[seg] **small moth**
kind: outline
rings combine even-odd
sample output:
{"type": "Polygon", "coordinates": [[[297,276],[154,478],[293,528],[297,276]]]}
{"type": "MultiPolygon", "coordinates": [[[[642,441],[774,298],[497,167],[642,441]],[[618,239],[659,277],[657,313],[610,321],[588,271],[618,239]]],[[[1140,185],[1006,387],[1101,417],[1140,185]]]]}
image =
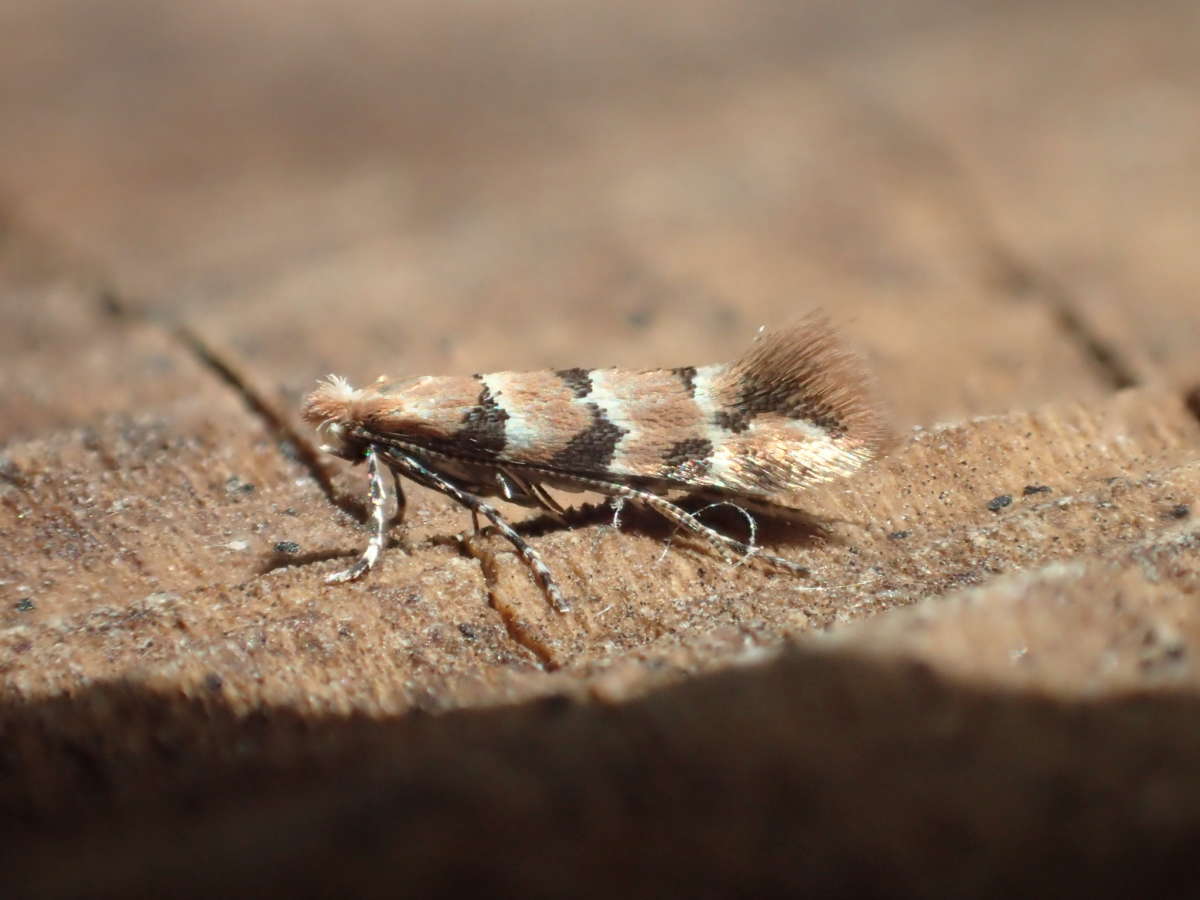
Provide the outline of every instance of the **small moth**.
{"type": "Polygon", "coordinates": [[[522,556],[553,608],[563,612],[570,607],[541,557],[482,496],[560,514],[563,510],[546,489],[599,492],[612,498],[617,511],[626,500],[638,501],[729,554],[756,558],[803,574],[802,565],[758,552],[750,509],[785,518],[799,509],[803,491],[813,485],[849,475],[882,453],[891,436],[872,394],[871,381],[860,360],[841,345],[823,315],[814,314],[783,330],[762,334],[740,360],[730,363],[639,371],[578,368],[456,376],[380,377],[371,387],[356,389],[343,377],[330,375],[306,400],[303,416],[316,427],[326,452],[354,462],[367,461],[373,536],[355,564],[326,578],[331,583],[357,579],[375,564],[385,545],[389,521],[383,466],[391,471],[400,518],[405,503],[399,476],[440,492],[472,512],[474,522],[482,513],[522,556]],[[739,508],[751,522],[748,544],[723,535],[668,498],[670,494],[688,495],[739,508]]]}

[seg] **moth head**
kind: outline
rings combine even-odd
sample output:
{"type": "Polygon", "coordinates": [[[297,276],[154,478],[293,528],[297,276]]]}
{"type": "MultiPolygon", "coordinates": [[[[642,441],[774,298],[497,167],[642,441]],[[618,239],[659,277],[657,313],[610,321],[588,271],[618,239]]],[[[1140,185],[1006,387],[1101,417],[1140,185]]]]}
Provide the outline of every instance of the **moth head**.
{"type": "Polygon", "coordinates": [[[358,443],[350,437],[349,427],[359,420],[359,408],[364,392],[352,387],[344,377],[330,374],[326,379],[320,381],[317,389],[306,398],[303,413],[305,420],[315,426],[321,442],[321,450],[346,459],[356,460],[362,457],[358,443]]]}

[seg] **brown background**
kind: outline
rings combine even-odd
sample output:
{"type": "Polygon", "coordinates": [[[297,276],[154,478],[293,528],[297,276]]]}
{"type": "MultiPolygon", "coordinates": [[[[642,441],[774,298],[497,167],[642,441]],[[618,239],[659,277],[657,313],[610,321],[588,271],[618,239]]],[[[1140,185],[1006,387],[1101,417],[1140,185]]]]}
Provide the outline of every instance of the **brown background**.
{"type": "Polygon", "coordinates": [[[1191,877],[1200,825],[1200,362],[1200,6],[1192,2],[767,2],[205,2],[44,0],[0,5],[0,676],[0,851],[8,884],[41,895],[357,890],[724,894],[772,889],[921,896],[1005,894],[1039,887],[1117,895],[1191,877]],[[535,520],[525,529],[576,603],[572,615],[553,614],[509,547],[493,537],[462,545],[469,517],[437,495],[410,490],[408,543],[365,580],[333,589],[321,581],[362,546],[362,471],[316,458],[296,410],[315,378],[606,364],[649,366],[712,362],[738,354],[761,324],[779,324],[822,305],[871,361],[904,439],[883,465],[812,497],[825,536],[764,525],[764,543],[811,566],[810,580],[723,563],[647,515],[628,514],[621,532],[585,506],[565,531],[535,520]]]}

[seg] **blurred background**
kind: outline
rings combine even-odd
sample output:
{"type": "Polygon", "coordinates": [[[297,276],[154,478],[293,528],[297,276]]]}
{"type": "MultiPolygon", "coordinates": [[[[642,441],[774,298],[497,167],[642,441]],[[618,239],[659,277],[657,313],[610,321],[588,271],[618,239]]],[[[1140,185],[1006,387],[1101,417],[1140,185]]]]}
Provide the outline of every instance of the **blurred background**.
{"type": "MultiPolygon", "coordinates": [[[[736,354],[759,326],[782,323],[811,305],[828,308],[875,361],[900,423],[939,421],[1075,396],[1086,401],[1116,387],[1180,374],[1196,343],[1200,175],[1200,12],[1194,2],[1003,2],[788,0],[665,2],[238,0],[166,4],[142,0],[6,2],[0,5],[0,207],[10,232],[30,233],[94,266],[110,297],[183,319],[292,403],[326,370],[353,376],[594,364],[653,365],[707,362],[736,354]]],[[[29,350],[28,297],[7,294],[15,354],[29,350]]]]}
{"type": "Polygon", "coordinates": [[[0,880],[13,896],[158,895],[230,896],[314,894],[483,883],[495,894],[639,896],[747,894],[746,886],[859,896],[1067,896],[1185,895],[1164,885],[1194,871],[1200,823],[1200,619],[1197,615],[1200,379],[1200,4],[1193,0],[487,0],[0,0],[0,856],[0,880]],[[576,605],[557,615],[508,547],[457,539],[469,517],[440,495],[411,491],[405,540],[368,579],[330,590],[321,578],[361,550],[361,470],[316,457],[297,412],[314,379],[602,365],[659,367],[729,360],[763,327],[781,324],[823,306],[871,361],[904,440],[890,457],[814,505],[831,538],[764,526],[762,543],[811,567],[811,578],[718,563],[648,515],[612,530],[606,511],[566,528],[520,522],[576,605]]]}

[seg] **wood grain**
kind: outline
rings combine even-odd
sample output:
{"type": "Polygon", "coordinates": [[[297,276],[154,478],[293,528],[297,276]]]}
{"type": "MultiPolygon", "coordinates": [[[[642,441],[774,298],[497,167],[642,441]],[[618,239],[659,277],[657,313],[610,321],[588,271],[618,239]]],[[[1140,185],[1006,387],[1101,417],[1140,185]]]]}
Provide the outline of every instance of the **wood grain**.
{"type": "Polygon", "coordinates": [[[1194,3],[803,2],[390,4],[229,0],[199,5],[59,0],[0,9],[0,539],[0,859],[17,896],[444,892],[464,887],[527,895],[779,892],[978,897],[1050,889],[1113,897],[1193,883],[1200,791],[1200,615],[1200,364],[1198,17],[1194,3]],[[903,438],[893,455],[858,479],[812,494],[812,529],[763,523],[763,543],[811,567],[807,580],[723,562],[648,514],[578,508],[565,528],[512,509],[576,605],[556,615],[502,539],[465,537],[470,521],[441,496],[411,490],[406,538],[366,580],[332,588],[321,580],[362,546],[362,471],[314,456],[297,404],[316,379],[599,365],[670,366],[730,359],[762,324],[783,324],[823,306],[872,361],[903,438]]]}

